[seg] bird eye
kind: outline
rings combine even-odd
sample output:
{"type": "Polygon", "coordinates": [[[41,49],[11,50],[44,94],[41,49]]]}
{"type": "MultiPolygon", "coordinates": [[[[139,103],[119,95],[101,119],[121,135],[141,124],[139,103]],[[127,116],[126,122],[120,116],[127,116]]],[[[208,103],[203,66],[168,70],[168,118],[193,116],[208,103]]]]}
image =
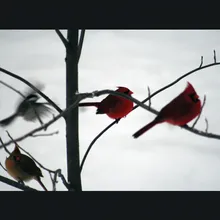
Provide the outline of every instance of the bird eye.
{"type": "Polygon", "coordinates": [[[18,156],[13,156],[13,159],[16,161],[20,161],[20,157],[18,156]]]}
{"type": "Polygon", "coordinates": [[[197,93],[191,93],[193,94],[189,94],[189,96],[193,102],[197,103],[199,100],[197,95],[195,94],[197,93]]]}
{"type": "Polygon", "coordinates": [[[36,94],[32,94],[28,96],[27,95],[26,100],[36,102],[39,98],[36,94]]]}

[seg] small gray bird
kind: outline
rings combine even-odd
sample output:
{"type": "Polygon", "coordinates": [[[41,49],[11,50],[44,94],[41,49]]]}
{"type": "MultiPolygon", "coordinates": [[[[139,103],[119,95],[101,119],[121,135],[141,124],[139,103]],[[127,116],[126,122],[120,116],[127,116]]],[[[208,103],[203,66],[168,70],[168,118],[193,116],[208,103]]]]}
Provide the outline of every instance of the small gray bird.
{"type": "Polygon", "coordinates": [[[37,102],[40,98],[40,96],[32,89],[27,92],[25,97],[21,100],[17,106],[15,113],[8,117],[0,121],[0,126],[2,126],[2,127],[10,125],[18,116],[23,117],[24,120],[34,122],[38,119],[39,120],[40,119],[41,121],[41,117],[47,116],[48,114],[53,112],[51,108],[46,105],[50,105],[50,103],[43,103],[37,102]]]}

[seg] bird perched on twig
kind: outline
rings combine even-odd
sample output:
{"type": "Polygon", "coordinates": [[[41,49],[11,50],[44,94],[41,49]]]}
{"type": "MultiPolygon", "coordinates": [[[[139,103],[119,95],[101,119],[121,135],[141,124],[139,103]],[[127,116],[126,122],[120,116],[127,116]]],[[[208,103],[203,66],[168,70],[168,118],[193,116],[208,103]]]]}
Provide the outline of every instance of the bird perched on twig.
{"type": "MultiPolygon", "coordinates": [[[[93,106],[97,108],[96,114],[107,114],[110,118],[119,120],[120,119],[125,116],[132,111],[133,107],[133,103],[132,101],[122,97],[110,94],[100,102],[93,102],[79,103],[79,107],[93,106]]],[[[120,92],[129,95],[130,97],[133,93],[132,91],[125,87],[116,87],[119,88],[115,91],[118,92],[120,92]]]]}
{"type": "Polygon", "coordinates": [[[21,153],[16,143],[15,146],[14,150],[10,155],[5,161],[5,166],[9,175],[13,177],[16,181],[21,182],[27,182],[33,179],[35,179],[42,187],[45,191],[48,191],[42,182],[40,178],[43,177],[41,170],[36,165],[34,161],[29,157],[28,156],[21,153]]]}
{"type": "Polygon", "coordinates": [[[49,114],[47,113],[52,113],[52,109],[46,105],[50,105],[50,103],[45,103],[37,102],[40,97],[35,91],[31,89],[32,90],[29,89],[26,93],[26,94],[22,99],[17,106],[15,113],[8,117],[0,121],[0,126],[2,126],[2,127],[10,125],[18,116],[23,117],[24,120],[29,121],[35,122],[38,119],[41,123],[41,117],[47,116],[49,114]]]}
{"type": "Polygon", "coordinates": [[[166,122],[173,125],[182,126],[186,124],[192,120],[201,113],[201,102],[198,95],[192,85],[188,82],[186,87],[184,91],[175,98],[169,103],[161,109],[161,110],[154,120],[140,129],[136,132],[133,135],[134,138],[137,138],[156,125],[161,123],[166,122]]]}

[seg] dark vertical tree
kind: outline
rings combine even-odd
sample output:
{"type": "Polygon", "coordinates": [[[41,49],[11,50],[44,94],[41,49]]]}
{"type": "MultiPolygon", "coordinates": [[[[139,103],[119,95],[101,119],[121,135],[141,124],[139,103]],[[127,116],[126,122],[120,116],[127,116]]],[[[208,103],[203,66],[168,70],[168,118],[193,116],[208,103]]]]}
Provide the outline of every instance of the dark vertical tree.
{"type": "MultiPolygon", "coordinates": [[[[82,191],[80,172],[79,148],[78,125],[78,106],[71,111],[67,114],[66,119],[66,129],[67,151],[67,164],[68,180],[70,184],[70,190],[82,191]]],[[[66,49],[66,109],[77,100],[75,95],[78,90],[78,33],[78,29],[72,29],[67,31],[68,45],[66,49]]]]}

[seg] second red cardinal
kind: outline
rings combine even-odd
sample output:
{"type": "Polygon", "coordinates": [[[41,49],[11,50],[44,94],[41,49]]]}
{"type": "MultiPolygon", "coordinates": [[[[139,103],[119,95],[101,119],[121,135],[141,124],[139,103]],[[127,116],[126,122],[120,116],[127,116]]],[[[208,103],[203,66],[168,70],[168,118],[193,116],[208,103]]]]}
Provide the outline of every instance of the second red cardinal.
{"type": "MultiPolygon", "coordinates": [[[[132,111],[133,107],[133,102],[129,100],[122,97],[112,95],[108,95],[107,97],[100,102],[99,102],[79,103],[79,107],[92,106],[97,107],[97,108],[96,114],[107,114],[110,118],[115,119],[119,119],[126,116],[126,115],[132,111]]],[[[134,93],[127,88],[125,87],[116,87],[119,88],[115,91],[119,92],[124,93],[130,96],[134,93]]]]}
{"type": "Polygon", "coordinates": [[[157,124],[165,122],[175,125],[182,126],[186,124],[192,120],[197,116],[200,114],[201,108],[201,102],[199,99],[199,97],[196,92],[192,85],[188,82],[187,86],[183,92],[164,107],[161,110],[157,116],[153,121],[146,125],[135,133],[133,135],[134,138],[137,138],[157,124]]]}

